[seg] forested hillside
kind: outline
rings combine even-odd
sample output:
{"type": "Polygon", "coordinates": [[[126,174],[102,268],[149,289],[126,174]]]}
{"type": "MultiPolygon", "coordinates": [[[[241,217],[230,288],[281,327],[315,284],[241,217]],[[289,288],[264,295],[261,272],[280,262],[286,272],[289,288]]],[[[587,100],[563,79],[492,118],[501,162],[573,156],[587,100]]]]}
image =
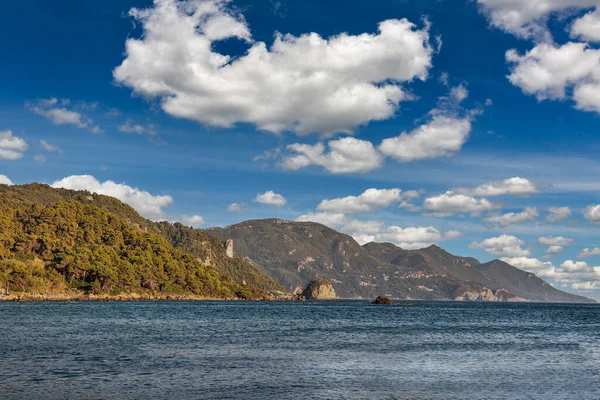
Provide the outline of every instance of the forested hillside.
{"type": "Polygon", "coordinates": [[[116,294],[133,292],[183,294],[214,298],[258,298],[266,295],[265,291],[280,287],[251,265],[238,257],[227,259],[220,241],[201,231],[194,235],[193,229],[167,223],[158,224],[145,220],[130,207],[113,198],[84,192],[52,188],[46,185],[33,184],[22,186],[0,185],[0,287],[8,286],[11,291],[39,294],[92,293],[116,294]]]}

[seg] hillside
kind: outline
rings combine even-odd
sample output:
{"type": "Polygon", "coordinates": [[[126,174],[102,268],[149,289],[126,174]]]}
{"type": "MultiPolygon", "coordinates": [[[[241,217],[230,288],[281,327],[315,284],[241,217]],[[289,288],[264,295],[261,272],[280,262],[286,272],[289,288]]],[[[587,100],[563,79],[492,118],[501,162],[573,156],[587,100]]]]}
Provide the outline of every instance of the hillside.
{"type": "Polygon", "coordinates": [[[252,286],[271,293],[284,291],[283,287],[267,275],[260,269],[236,255],[232,258],[227,257],[222,243],[202,230],[190,228],[178,223],[172,224],[165,222],[156,223],[143,218],[131,207],[112,197],[87,192],[53,188],[44,184],[33,183],[28,185],[14,186],[0,185],[0,196],[12,204],[28,204],[32,203],[49,206],[62,202],[74,201],[78,203],[94,205],[102,210],[119,216],[138,229],[163,236],[171,245],[193,255],[207,265],[213,268],[223,277],[231,277],[236,284],[252,286]]]}
{"type": "Polygon", "coordinates": [[[212,228],[207,231],[223,241],[232,238],[236,252],[262,268],[290,291],[302,288],[309,282],[316,279],[326,279],[331,281],[336,292],[342,298],[373,298],[380,294],[398,298],[503,301],[526,301],[581,302],[590,300],[560,291],[536,277],[534,285],[530,274],[513,267],[501,269],[489,267],[473,258],[455,256],[436,246],[418,250],[404,250],[390,243],[371,243],[361,246],[351,237],[338,232],[318,223],[285,221],[277,219],[247,221],[223,228],[212,228]]]}
{"type": "Polygon", "coordinates": [[[280,286],[254,266],[237,257],[229,258],[219,240],[201,231],[196,232],[179,224],[155,223],[145,220],[130,207],[113,198],[81,191],[54,189],[46,185],[32,184],[21,186],[0,185],[0,285],[8,284],[11,290],[19,292],[56,294],[77,292],[113,294],[130,292],[184,294],[212,298],[232,298],[236,297],[259,298],[265,296],[266,292],[280,290],[280,286]]]}
{"type": "Polygon", "coordinates": [[[563,292],[555,288],[535,275],[517,268],[500,260],[495,260],[488,263],[478,265],[477,268],[487,276],[499,282],[505,289],[518,296],[524,297],[532,301],[541,302],[594,302],[587,298],[563,292]]]}
{"type": "Polygon", "coordinates": [[[309,222],[294,222],[275,219],[249,221],[223,228],[214,228],[207,230],[211,234],[217,236],[222,240],[233,239],[235,251],[261,267],[288,290],[292,291],[304,288],[308,282],[317,279],[326,279],[332,282],[336,292],[341,298],[372,298],[382,294],[398,298],[439,299],[449,299],[462,298],[466,294],[476,297],[487,290],[485,286],[476,282],[470,282],[456,278],[443,269],[430,266],[421,254],[413,253],[406,262],[395,262],[393,257],[383,260],[375,257],[364,247],[359,245],[352,237],[342,234],[323,225],[309,222]]]}

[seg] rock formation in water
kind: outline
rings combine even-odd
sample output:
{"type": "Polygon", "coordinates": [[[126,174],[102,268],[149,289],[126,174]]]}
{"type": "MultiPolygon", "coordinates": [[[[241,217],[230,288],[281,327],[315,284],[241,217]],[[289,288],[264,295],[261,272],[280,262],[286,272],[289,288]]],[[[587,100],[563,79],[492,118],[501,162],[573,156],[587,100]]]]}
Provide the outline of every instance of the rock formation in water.
{"type": "Polygon", "coordinates": [[[324,300],[332,299],[336,299],[337,297],[336,293],[330,281],[320,279],[322,280],[315,280],[310,282],[307,286],[302,295],[307,299],[324,300]]]}
{"type": "Polygon", "coordinates": [[[394,303],[391,299],[385,296],[378,296],[373,302],[372,304],[391,305],[395,304],[394,303]]]}

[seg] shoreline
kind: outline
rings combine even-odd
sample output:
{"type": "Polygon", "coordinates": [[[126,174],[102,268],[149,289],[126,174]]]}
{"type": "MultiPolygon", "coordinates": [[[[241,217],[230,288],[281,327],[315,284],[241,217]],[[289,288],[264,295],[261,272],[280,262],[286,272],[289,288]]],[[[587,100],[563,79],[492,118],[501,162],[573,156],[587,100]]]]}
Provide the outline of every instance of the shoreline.
{"type": "MultiPolygon", "coordinates": [[[[253,299],[235,298],[215,298],[184,294],[147,294],[131,293],[116,295],[108,295],[104,294],[98,295],[87,295],[82,293],[74,294],[65,294],[47,295],[23,293],[18,294],[0,295],[0,303],[4,302],[8,303],[15,302],[31,303],[56,302],[139,302],[166,301],[250,301],[261,302],[265,301],[270,302],[305,302],[306,300],[297,299],[292,296],[281,296],[277,297],[273,296],[253,299]]],[[[468,303],[513,304],[517,303],[526,304],[577,304],[598,305],[598,302],[547,302],[517,301],[472,301],[445,299],[432,300],[424,299],[393,299],[399,302],[405,301],[416,302],[437,302],[441,303],[450,302],[468,303]]],[[[327,300],[308,300],[311,301],[370,301],[373,299],[361,298],[339,298],[327,300]]]]}

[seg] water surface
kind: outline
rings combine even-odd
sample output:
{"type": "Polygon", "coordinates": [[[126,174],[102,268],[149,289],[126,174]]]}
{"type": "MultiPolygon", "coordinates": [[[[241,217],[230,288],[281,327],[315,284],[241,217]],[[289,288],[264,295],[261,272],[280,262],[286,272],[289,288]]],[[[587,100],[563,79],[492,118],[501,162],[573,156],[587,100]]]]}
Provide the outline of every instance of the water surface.
{"type": "Polygon", "coordinates": [[[442,302],[419,302],[415,307],[375,306],[358,301],[293,303],[253,302],[25,303],[0,303],[0,399],[225,399],[229,398],[260,399],[316,398],[321,399],[480,399],[600,399],[600,307],[595,305],[509,304],[442,302]]]}

